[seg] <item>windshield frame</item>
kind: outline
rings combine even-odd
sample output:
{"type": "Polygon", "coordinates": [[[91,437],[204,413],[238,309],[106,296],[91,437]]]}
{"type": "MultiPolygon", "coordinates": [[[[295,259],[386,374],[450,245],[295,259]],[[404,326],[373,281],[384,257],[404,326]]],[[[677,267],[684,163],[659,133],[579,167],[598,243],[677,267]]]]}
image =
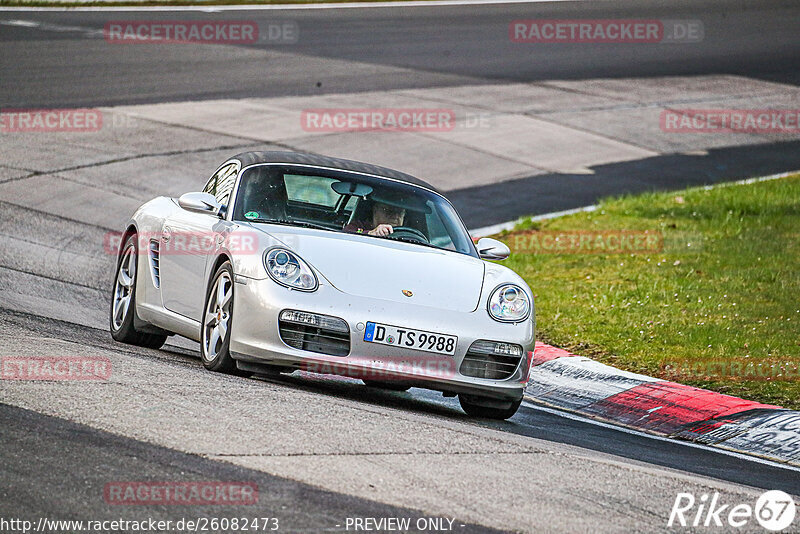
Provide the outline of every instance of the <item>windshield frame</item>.
{"type": "MultiPolygon", "coordinates": [[[[236,211],[236,204],[239,200],[239,190],[244,173],[253,168],[266,166],[283,167],[289,169],[322,171],[318,176],[323,177],[338,178],[339,174],[348,175],[354,177],[363,177],[401,184],[405,186],[422,190],[438,197],[451,209],[459,228],[466,237],[468,244],[468,253],[455,249],[450,249],[403,240],[393,240],[397,242],[420,246],[446,252],[451,252],[480,258],[471,235],[457,210],[444,195],[430,188],[407,181],[369,173],[354,171],[332,167],[299,163],[271,162],[249,164],[241,168],[238,173],[235,186],[231,193],[232,201],[226,212],[228,220],[232,222],[253,224],[250,220],[234,218],[236,211]]],[[[327,229],[318,229],[318,231],[326,231],[334,233],[344,233],[348,235],[355,235],[364,236],[375,239],[387,239],[366,234],[350,234],[341,230],[327,229]]],[[[303,225],[290,225],[296,228],[303,228],[303,225]]]]}

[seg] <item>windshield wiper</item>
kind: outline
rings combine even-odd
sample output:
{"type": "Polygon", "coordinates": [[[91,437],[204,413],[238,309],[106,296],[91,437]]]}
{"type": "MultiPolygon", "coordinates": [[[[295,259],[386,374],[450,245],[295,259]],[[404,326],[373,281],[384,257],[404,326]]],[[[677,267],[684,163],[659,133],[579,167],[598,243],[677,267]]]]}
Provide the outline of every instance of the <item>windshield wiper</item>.
{"type": "Polygon", "coordinates": [[[305,221],[292,221],[284,219],[278,219],[259,218],[255,219],[248,219],[249,222],[275,224],[304,227],[332,231],[339,231],[336,229],[319,224],[305,221]]]}

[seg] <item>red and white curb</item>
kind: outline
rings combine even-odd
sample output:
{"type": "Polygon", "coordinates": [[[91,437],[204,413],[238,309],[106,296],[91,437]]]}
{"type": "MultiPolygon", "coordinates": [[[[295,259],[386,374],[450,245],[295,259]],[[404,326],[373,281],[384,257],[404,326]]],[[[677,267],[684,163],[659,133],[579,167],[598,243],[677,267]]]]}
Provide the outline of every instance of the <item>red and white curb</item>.
{"type": "Polygon", "coordinates": [[[657,435],[690,441],[793,465],[800,466],[800,412],[794,411],[621,370],[537,341],[525,397],[530,400],[599,420],[657,435]]]}

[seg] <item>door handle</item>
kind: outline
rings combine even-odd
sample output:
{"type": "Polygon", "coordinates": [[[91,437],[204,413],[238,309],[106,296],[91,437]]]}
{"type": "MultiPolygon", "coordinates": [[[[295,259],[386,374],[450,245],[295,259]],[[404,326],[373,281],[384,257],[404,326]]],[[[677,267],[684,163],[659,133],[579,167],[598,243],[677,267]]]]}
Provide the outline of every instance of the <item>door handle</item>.
{"type": "Polygon", "coordinates": [[[164,242],[168,242],[170,240],[171,236],[171,230],[169,227],[165,227],[162,233],[162,239],[164,242]]]}

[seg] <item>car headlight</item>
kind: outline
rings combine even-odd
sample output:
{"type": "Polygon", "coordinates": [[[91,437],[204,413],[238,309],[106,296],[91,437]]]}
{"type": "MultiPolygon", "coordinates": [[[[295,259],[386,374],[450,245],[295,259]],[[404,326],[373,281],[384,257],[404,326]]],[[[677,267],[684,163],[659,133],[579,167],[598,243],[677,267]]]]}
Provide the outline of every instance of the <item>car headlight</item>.
{"type": "Polygon", "coordinates": [[[511,284],[503,284],[495,289],[489,298],[488,305],[488,309],[489,313],[495,320],[503,322],[520,322],[527,319],[531,308],[530,301],[526,293],[521,287],[511,284]]]}
{"type": "Polygon", "coordinates": [[[315,275],[309,266],[295,254],[287,249],[279,248],[275,248],[270,250],[265,254],[264,261],[267,272],[273,280],[280,284],[290,288],[305,291],[313,291],[317,289],[318,285],[318,281],[315,275]]]}

